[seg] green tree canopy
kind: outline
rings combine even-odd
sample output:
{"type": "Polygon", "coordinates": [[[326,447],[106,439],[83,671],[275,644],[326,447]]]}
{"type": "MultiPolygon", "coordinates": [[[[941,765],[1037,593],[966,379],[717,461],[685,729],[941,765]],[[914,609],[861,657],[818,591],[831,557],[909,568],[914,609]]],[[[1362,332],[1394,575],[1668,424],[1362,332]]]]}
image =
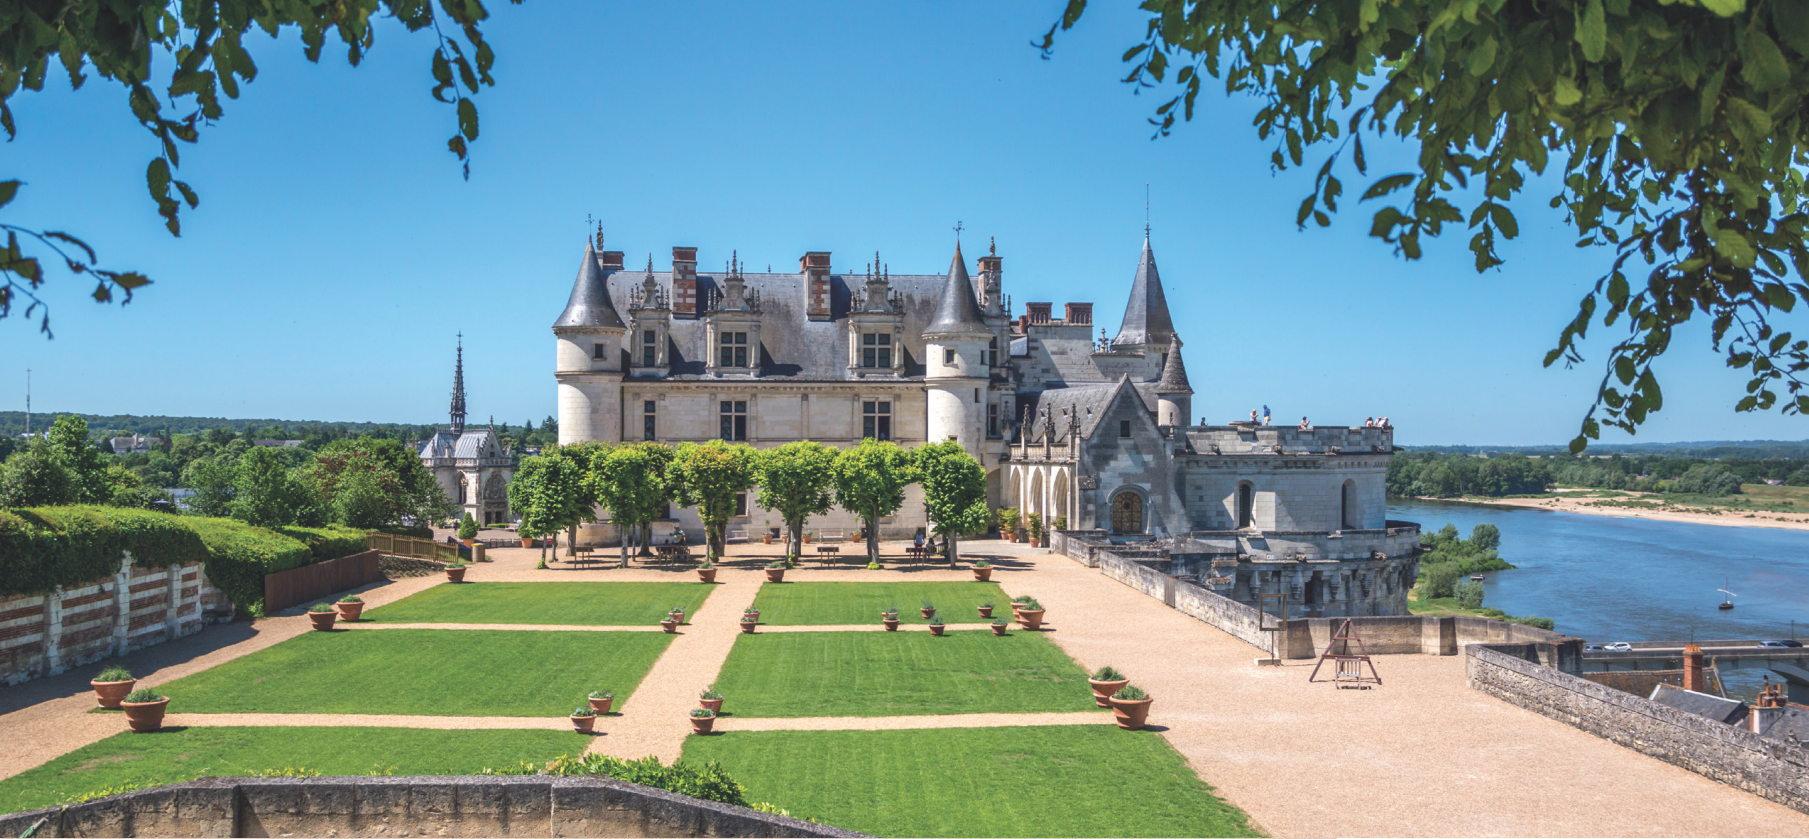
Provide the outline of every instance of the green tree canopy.
{"type": "Polygon", "coordinates": [[[333,521],[350,527],[367,528],[412,522],[420,524],[442,521],[454,515],[455,507],[412,448],[392,438],[361,437],[334,441],[325,445],[304,470],[304,477],[333,521]]]}
{"type": "Polygon", "coordinates": [[[675,491],[682,505],[696,507],[705,526],[709,556],[714,559],[723,555],[726,525],[735,512],[735,497],[752,487],[755,475],[753,450],[748,446],[713,440],[706,443],[681,443],[674,450],[674,456],[667,472],[668,485],[675,491]]]}
{"type": "Polygon", "coordinates": [[[254,447],[238,459],[233,481],[234,496],[229,506],[233,518],[260,527],[276,527],[294,525],[317,525],[323,523],[325,517],[317,502],[317,496],[287,464],[287,458],[273,447],[254,447]]]}
{"type": "Polygon", "coordinates": [[[916,472],[923,491],[926,514],[938,533],[947,539],[949,564],[953,567],[958,557],[958,539],[962,536],[984,531],[991,515],[987,502],[986,474],[983,465],[954,440],[922,445],[913,450],[916,472]]]}
{"type": "MultiPolygon", "coordinates": [[[[1611,245],[1617,258],[1584,297],[1544,364],[1582,362],[1580,343],[1593,323],[1626,329],[1607,354],[1604,378],[1570,448],[1579,453],[1605,424],[1631,433],[1664,404],[1653,364],[1668,349],[1675,330],[1700,314],[1711,321],[1713,348],[1750,379],[1736,411],[1809,412],[1809,343],[1777,327],[1776,319],[1809,295],[1809,194],[1802,188],[1809,159],[1809,3],[1733,0],[1415,0],[1323,2],[1257,0],[1144,0],[1149,19],[1144,38],[1125,53],[1129,82],[1144,88],[1176,85],[1152,121],[1162,134],[1189,118],[1206,76],[1264,102],[1255,120],[1258,136],[1276,143],[1270,162],[1278,169],[1304,166],[1310,145],[1331,147],[1296,220],[1326,226],[1344,195],[1341,163],[1367,175],[1362,134],[1403,139],[1418,152],[1415,169],[1377,177],[1359,199],[1380,202],[1369,231],[1409,259],[1420,258],[1423,239],[1467,227],[1478,272],[1501,264],[1496,239],[1516,237],[1520,221],[1508,205],[1532,177],[1554,173],[1560,186],[1551,198],[1585,245],[1611,245]]],[[[1057,33],[1080,20],[1088,0],[1072,0],[1041,42],[1046,56],[1057,33]]]]}
{"type": "Polygon", "coordinates": [[[629,556],[630,544],[641,528],[663,514],[667,505],[666,469],[672,458],[671,448],[657,443],[639,443],[613,447],[592,457],[585,479],[591,493],[602,507],[608,508],[621,536],[621,559],[625,566],[629,556]]]}
{"type": "Polygon", "coordinates": [[[521,516],[520,533],[532,537],[552,536],[583,521],[590,514],[587,490],[583,487],[584,465],[562,454],[559,446],[552,446],[540,455],[523,458],[507,491],[510,508],[521,516]]]}
{"type": "Polygon", "coordinates": [[[788,533],[791,556],[795,559],[800,547],[803,528],[809,517],[828,513],[834,502],[836,450],[813,441],[797,441],[756,453],[755,466],[759,488],[758,505],[780,514],[788,533]]]}
{"type": "Polygon", "coordinates": [[[71,504],[75,502],[75,489],[69,471],[54,458],[43,441],[35,441],[23,449],[12,454],[0,467],[0,508],[14,508],[71,504]]]}
{"type": "Polygon", "coordinates": [[[111,500],[112,490],[107,478],[107,462],[103,453],[90,442],[88,425],[85,420],[75,415],[61,415],[53,423],[46,436],[45,454],[68,471],[75,502],[87,504],[106,504],[111,500]]]}
{"type": "Polygon", "coordinates": [[[869,563],[878,561],[878,519],[891,515],[901,508],[905,499],[905,490],[917,477],[911,453],[888,441],[884,442],[866,438],[859,445],[839,452],[835,465],[836,502],[845,509],[861,517],[865,523],[869,563]]]}

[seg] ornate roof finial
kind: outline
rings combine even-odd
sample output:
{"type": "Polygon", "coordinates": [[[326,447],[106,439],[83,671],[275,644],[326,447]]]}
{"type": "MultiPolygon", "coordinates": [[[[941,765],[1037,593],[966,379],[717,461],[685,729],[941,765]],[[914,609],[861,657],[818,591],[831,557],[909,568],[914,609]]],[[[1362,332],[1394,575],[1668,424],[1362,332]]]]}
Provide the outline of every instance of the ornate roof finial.
{"type": "Polygon", "coordinates": [[[1149,193],[1149,183],[1146,181],[1146,222],[1145,227],[1146,241],[1151,233],[1150,232],[1149,193]]]}
{"type": "Polygon", "coordinates": [[[964,228],[963,224],[959,219],[953,229],[957,237],[957,241],[959,241],[960,235],[964,228]]]}
{"type": "Polygon", "coordinates": [[[450,414],[451,431],[455,434],[462,433],[465,424],[466,414],[466,400],[462,369],[462,331],[457,334],[457,359],[455,369],[455,379],[449,414],[450,414]]]}
{"type": "Polygon", "coordinates": [[[996,255],[996,240],[994,236],[989,236],[989,255],[996,255]]]}
{"type": "Polygon", "coordinates": [[[653,274],[653,266],[651,253],[649,253],[646,268],[646,274],[648,278],[652,278],[653,274]]]}

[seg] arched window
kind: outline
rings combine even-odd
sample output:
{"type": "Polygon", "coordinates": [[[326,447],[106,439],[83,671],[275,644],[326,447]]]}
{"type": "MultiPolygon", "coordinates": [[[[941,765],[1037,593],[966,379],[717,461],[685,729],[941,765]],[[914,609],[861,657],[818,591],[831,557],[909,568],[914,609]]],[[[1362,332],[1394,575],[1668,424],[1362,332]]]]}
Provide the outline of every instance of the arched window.
{"type": "Polygon", "coordinates": [[[1236,520],[1236,529],[1250,528],[1252,524],[1253,496],[1253,487],[1249,482],[1239,483],[1237,495],[1236,520]]]}
{"type": "Polygon", "coordinates": [[[1123,490],[1113,497],[1111,505],[1112,530],[1116,533],[1139,533],[1143,531],[1144,507],[1143,498],[1134,491],[1123,490]]]}
{"type": "Polygon", "coordinates": [[[1356,491],[1354,480],[1347,479],[1342,486],[1341,499],[1341,525],[1343,529],[1351,530],[1360,529],[1359,514],[1355,495],[1356,491]]]}
{"type": "Polygon", "coordinates": [[[462,505],[468,503],[469,490],[467,478],[462,473],[459,477],[457,499],[457,504],[462,505]]]}

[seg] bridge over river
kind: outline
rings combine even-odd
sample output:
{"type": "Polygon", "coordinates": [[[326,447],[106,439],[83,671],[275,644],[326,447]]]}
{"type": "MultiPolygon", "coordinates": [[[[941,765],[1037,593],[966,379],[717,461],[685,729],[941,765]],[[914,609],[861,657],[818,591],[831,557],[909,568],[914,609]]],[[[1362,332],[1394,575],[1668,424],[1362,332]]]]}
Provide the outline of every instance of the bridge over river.
{"type": "MultiPolygon", "coordinates": [[[[1809,696],[1809,648],[1759,647],[1759,639],[1749,640],[1709,640],[1696,642],[1702,649],[1706,663],[1712,662],[1722,671],[1743,669],[1772,671],[1789,685],[1794,697],[1809,696]]],[[[1684,642],[1631,642],[1632,650],[1624,652],[1583,652],[1582,669],[1586,671],[1637,670],[1677,670],[1683,668],[1684,642]]]]}

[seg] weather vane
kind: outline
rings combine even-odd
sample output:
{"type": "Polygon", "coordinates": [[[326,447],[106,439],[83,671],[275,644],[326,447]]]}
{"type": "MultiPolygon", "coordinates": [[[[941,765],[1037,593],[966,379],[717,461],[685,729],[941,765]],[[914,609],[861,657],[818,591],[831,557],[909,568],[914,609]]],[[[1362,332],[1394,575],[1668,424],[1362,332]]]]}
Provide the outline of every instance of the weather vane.
{"type": "Polygon", "coordinates": [[[956,234],[958,241],[960,235],[964,228],[962,223],[959,219],[957,223],[953,229],[956,234]]]}

